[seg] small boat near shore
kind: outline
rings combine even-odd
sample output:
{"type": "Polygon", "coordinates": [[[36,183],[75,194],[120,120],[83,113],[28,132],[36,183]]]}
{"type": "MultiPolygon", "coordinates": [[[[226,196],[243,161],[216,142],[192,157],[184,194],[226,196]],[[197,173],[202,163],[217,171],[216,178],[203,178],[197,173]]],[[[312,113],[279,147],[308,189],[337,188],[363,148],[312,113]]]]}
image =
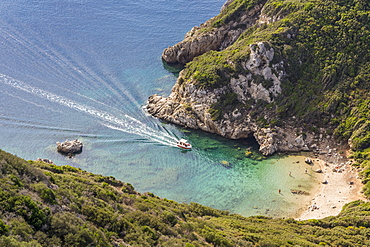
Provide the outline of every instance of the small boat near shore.
{"type": "Polygon", "coordinates": [[[192,149],[192,145],[185,139],[180,139],[177,143],[177,147],[188,150],[192,149]]]}

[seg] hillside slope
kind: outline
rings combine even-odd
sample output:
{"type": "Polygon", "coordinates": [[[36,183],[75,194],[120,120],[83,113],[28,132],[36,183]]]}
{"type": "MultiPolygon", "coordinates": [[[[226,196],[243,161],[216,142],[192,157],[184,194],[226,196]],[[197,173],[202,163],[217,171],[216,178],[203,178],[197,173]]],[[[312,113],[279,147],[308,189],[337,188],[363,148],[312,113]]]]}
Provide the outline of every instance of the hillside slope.
{"type": "Polygon", "coordinates": [[[171,94],[167,97],[156,95],[149,97],[147,109],[152,115],[180,125],[218,134],[228,138],[236,139],[254,136],[260,146],[261,154],[268,155],[281,151],[319,150],[326,147],[339,148],[338,143],[346,144],[354,150],[363,150],[370,146],[370,42],[370,7],[367,0],[235,0],[228,1],[219,15],[187,33],[183,41],[165,50],[162,57],[167,63],[183,64],[185,67],[181,72],[171,94]]]}
{"type": "Polygon", "coordinates": [[[42,162],[26,161],[0,150],[0,245],[9,247],[18,246],[133,246],[288,246],[316,246],[320,245],[333,246],[369,246],[370,220],[370,203],[356,202],[347,205],[339,216],[320,220],[296,221],[292,219],[273,219],[261,216],[247,218],[203,206],[195,203],[183,204],[160,198],[150,193],[141,194],[135,191],[131,185],[117,180],[112,177],[97,175],[69,166],[59,166],[42,162]]]}

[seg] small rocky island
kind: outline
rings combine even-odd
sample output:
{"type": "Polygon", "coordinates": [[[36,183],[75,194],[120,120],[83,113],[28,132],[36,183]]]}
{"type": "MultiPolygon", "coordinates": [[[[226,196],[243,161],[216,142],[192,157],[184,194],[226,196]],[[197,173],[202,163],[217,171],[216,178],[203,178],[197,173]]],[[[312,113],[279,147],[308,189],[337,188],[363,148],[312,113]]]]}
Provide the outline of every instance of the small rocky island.
{"type": "Polygon", "coordinates": [[[81,141],[77,140],[71,140],[73,141],[66,140],[66,141],[61,143],[59,142],[56,143],[58,152],[68,156],[71,157],[76,154],[78,154],[82,152],[83,145],[81,141]]]}

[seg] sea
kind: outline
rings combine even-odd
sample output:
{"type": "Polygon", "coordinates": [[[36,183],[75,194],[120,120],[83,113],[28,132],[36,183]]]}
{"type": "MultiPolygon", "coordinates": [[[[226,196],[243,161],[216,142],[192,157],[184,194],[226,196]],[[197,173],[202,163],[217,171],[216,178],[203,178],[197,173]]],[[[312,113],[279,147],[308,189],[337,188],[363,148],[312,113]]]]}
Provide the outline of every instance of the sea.
{"type": "Polygon", "coordinates": [[[27,160],[46,158],[59,165],[69,165],[91,172],[108,176],[130,183],[141,193],[150,192],[160,197],[183,203],[193,202],[247,216],[260,215],[275,217],[294,217],[309,197],[291,194],[291,189],[310,191],[317,185],[317,178],[305,163],[303,155],[276,156],[265,158],[258,155],[258,146],[253,139],[239,140],[228,140],[212,134],[183,128],[152,117],[145,112],[145,104],[151,94],[168,95],[176,80],[178,71],[166,66],[161,59],[162,50],[182,40],[188,31],[218,14],[225,0],[104,0],[0,0],[0,148],[27,160]],[[72,157],[61,155],[56,150],[56,142],[78,139],[83,142],[83,152],[72,157]],[[181,150],[174,145],[179,138],[188,139],[194,148],[190,151],[181,150]]]}

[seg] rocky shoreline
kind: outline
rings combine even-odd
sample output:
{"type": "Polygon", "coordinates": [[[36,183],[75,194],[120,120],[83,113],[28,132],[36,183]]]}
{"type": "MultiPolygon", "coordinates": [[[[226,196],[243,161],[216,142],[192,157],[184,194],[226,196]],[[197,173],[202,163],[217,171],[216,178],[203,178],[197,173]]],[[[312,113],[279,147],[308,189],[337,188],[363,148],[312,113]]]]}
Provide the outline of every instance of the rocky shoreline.
{"type": "MultiPolygon", "coordinates": [[[[250,45],[245,58],[238,61],[238,64],[230,60],[226,66],[237,67],[239,72],[233,74],[223,71],[227,79],[221,84],[214,87],[205,87],[200,85],[194,75],[189,76],[185,71],[181,71],[169,97],[157,95],[150,96],[146,108],[149,114],[172,123],[193,129],[198,129],[208,132],[217,134],[230,139],[238,139],[254,137],[260,146],[259,152],[266,156],[279,152],[287,152],[310,151],[320,154],[325,152],[337,157],[335,150],[347,150],[343,143],[339,143],[323,128],[313,131],[309,128],[302,126],[302,120],[294,116],[290,116],[283,119],[276,116],[276,109],[264,108],[256,114],[255,110],[261,102],[272,105],[277,108],[273,104],[282,91],[282,83],[288,75],[287,70],[288,65],[268,42],[258,42],[250,45]],[[266,124],[275,120],[280,121],[277,125],[266,124]]],[[[261,1],[258,5],[240,13],[235,19],[219,27],[215,26],[211,19],[199,27],[195,27],[186,35],[184,40],[175,45],[164,50],[162,57],[164,61],[170,64],[184,64],[192,60],[196,57],[210,50],[223,50],[235,42],[240,35],[250,26],[272,23],[283,17],[278,14],[269,15],[265,8],[265,1],[261,1]]],[[[234,1],[227,1],[220,12],[225,10],[234,1]]],[[[293,38],[295,33],[288,33],[287,38],[293,38]]]]}
{"type": "MultiPolygon", "coordinates": [[[[337,141],[332,136],[327,134],[327,130],[324,128],[319,129],[315,132],[311,132],[302,126],[297,127],[299,120],[294,118],[284,120],[282,127],[276,126],[272,128],[267,128],[258,123],[258,119],[254,119],[247,110],[240,108],[235,108],[231,111],[224,111],[221,120],[214,120],[211,112],[212,106],[218,103],[225,93],[231,90],[227,86],[211,90],[201,89],[192,83],[188,83],[184,85],[180,83],[182,79],[182,74],[181,72],[179,78],[173,88],[171,94],[167,97],[157,95],[153,95],[149,97],[146,108],[149,114],[172,123],[193,129],[199,129],[208,132],[217,134],[230,139],[238,139],[254,137],[260,146],[259,151],[266,156],[271,155],[277,152],[287,152],[310,151],[317,153],[317,154],[330,153],[334,156],[335,150],[345,150],[349,148],[346,145],[337,141]]],[[[260,99],[267,95],[263,89],[261,94],[258,90],[255,93],[255,99],[260,99]]],[[[237,96],[243,97],[243,95],[237,93],[237,96]]],[[[271,101],[274,99],[266,99],[271,101]]]]}
{"type": "MultiPolygon", "coordinates": [[[[165,97],[157,95],[150,96],[146,107],[149,114],[167,121],[189,128],[198,129],[232,139],[254,137],[260,146],[260,152],[264,155],[271,155],[277,152],[313,151],[323,141],[319,134],[309,133],[306,129],[293,127],[297,121],[292,120],[290,125],[286,120],[282,127],[267,128],[261,124],[245,106],[252,100],[256,105],[260,100],[271,104],[281,92],[281,82],[286,75],[284,62],[276,57],[274,49],[266,42],[260,42],[249,46],[250,53],[249,57],[238,65],[245,71],[237,75],[228,75],[230,81],[224,86],[213,88],[200,88],[195,79],[188,80],[182,71],[169,96],[165,97]],[[234,107],[224,103],[231,94],[240,104],[234,107]],[[213,109],[216,104],[226,104],[227,110],[213,109]],[[257,78],[271,82],[270,85],[265,85],[254,78],[257,78]],[[219,111],[219,117],[215,117],[212,112],[219,111]]],[[[200,55],[210,50],[222,50],[230,45],[248,28],[257,23],[260,25],[278,20],[279,15],[268,17],[264,12],[264,1],[240,14],[237,18],[218,28],[212,26],[212,19],[203,24],[199,27],[195,27],[186,35],[184,40],[175,45],[164,50],[162,57],[164,61],[170,64],[185,64],[200,55]]],[[[227,1],[220,12],[225,10],[233,1],[227,1]]],[[[251,110],[256,106],[250,105],[251,110]]]]}

